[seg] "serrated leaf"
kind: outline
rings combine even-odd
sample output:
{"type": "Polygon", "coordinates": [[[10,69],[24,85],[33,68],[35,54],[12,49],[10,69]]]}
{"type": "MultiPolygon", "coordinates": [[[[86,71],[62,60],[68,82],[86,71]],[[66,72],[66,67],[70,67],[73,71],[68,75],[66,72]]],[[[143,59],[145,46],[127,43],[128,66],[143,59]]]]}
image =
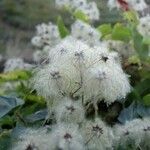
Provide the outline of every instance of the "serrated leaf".
{"type": "Polygon", "coordinates": [[[126,27],[119,23],[117,23],[114,27],[112,31],[112,39],[114,40],[118,40],[122,41],[127,42],[130,40],[132,35],[130,29],[126,27]]]}
{"type": "Polygon", "coordinates": [[[89,17],[85,14],[83,14],[85,13],[80,10],[76,10],[73,15],[75,18],[87,23],[89,22],[89,17]]]}
{"type": "Polygon", "coordinates": [[[0,118],[7,114],[9,112],[16,107],[24,104],[24,101],[21,99],[14,97],[0,96],[0,118]]]}
{"type": "Polygon", "coordinates": [[[103,38],[105,36],[111,34],[112,30],[111,24],[102,24],[104,25],[100,25],[97,29],[102,35],[103,38]]]}
{"type": "Polygon", "coordinates": [[[68,34],[69,36],[69,32],[64,23],[62,18],[59,16],[57,19],[57,24],[59,32],[59,33],[62,39],[63,38],[67,36],[68,34]]]}
{"type": "Polygon", "coordinates": [[[143,97],[143,102],[145,106],[150,106],[150,93],[146,95],[143,97]]]}

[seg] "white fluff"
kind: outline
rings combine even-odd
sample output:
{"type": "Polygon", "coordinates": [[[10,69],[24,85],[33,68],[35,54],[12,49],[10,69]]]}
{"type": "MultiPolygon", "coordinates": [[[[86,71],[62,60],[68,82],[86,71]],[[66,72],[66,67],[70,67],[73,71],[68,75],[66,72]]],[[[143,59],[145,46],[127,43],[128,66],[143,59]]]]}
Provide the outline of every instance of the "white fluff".
{"type": "Polygon", "coordinates": [[[36,63],[40,63],[46,60],[47,58],[47,56],[51,48],[49,45],[45,45],[47,46],[44,46],[42,50],[38,50],[34,51],[33,55],[33,59],[36,63]]]}
{"type": "Polygon", "coordinates": [[[133,46],[132,43],[126,43],[122,41],[110,40],[106,40],[108,41],[104,41],[104,42],[108,48],[109,49],[112,51],[115,51],[119,53],[120,55],[121,56],[126,59],[127,58],[128,58],[134,54],[135,54],[135,51],[133,46]]]}
{"type": "Polygon", "coordinates": [[[85,116],[83,115],[85,114],[84,109],[81,103],[80,103],[76,101],[71,100],[73,99],[66,98],[64,99],[62,99],[60,103],[56,108],[55,110],[56,116],[57,123],[58,122],[74,123],[78,123],[78,124],[83,122],[85,116]]]}
{"type": "Polygon", "coordinates": [[[83,5],[78,7],[77,10],[81,10],[84,14],[88,16],[88,18],[92,21],[99,20],[100,18],[100,13],[96,3],[94,2],[89,2],[88,4],[83,6],[83,5]]]}
{"type": "Polygon", "coordinates": [[[79,20],[77,20],[72,24],[71,29],[71,35],[75,38],[80,40],[84,42],[90,46],[93,46],[100,45],[100,40],[101,34],[95,29],[91,26],[79,20]]]}
{"type": "Polygon", "coordinates": [[[140,22],[138,26],[137,25],[137,29],[142,36],[145,37],[150,37],[150,15],[147,15],[147,16],[140,18],[140,22]]]}
{"type": "Polygon", "coordinates": [[[88,2],[85,0],[55,0],[55,3],[58,8],[62,8],[67,7],[67,8],[73,10],[71,11],[76,11],[80,10],[81,11],[86,15],[87,15],[90,21],[92,21],[99,20],[100,16],[100,13],[96,3],[94,2],[88,2]]]}
{"type": "Polygon", "coordinates": [[[108,0],[108,3],[107,4],[110,9],[118,8],[119,10],[120,6],[118,2],[116,1],[118,0],[108,0]]]}
{"type": "Polygon", "coordinates": [[[78,130],[78,127],[76,125],[70,124],[59,124],[55,126],[52,129],[51,137],[52,141],[52,145],[51,150],[61,149],[62,150],[85,150],[83,138],[78,130]]]}
{"type": "MultiPolygon", "coordinates": [[[[125,0],[128,4],[130,8],[131,8],[137,11],[143,11],[146,7],[147,9],[147,5],[145,1],[145,0],[125,0]]],[[[109,0],[108,2],[108,6],[110,9],[117,8],[121,8],[121,5],[116,1],[118,0],[109,0]]]]}
{"type": "Polygon", "coordinates": [[[28,128],[23,132],[22,133],[19,137],[18,136],[17,143],[11,148],[9,149],[12,150],[25,150],[31,148],[29,149],[36,150],[49,150],[50,146],[51,148],[51,143],[50,134],[48,134],[46,129],[44,128],[45,129],[40,128],[42,129],[34,129],[28,128]]]}
{"type": "Polygon", "coordinates": [[[121,146],[125,147],[129,144],[131,144],[136,148],[138,148],[141,144],[141,147],[146,146],[150,147],[149,141],[150,137],[150,119],[148,118],[144,118],[143,120],[141,119],[135,119],[131,121],[126,122],[126,124],[124,125],[115,125],[113,128],[115,137],[114,141],[114,145],[117,146],[121,145],[121,146]]]}
{"type": "Polygon", "coordinates": [[[129,91],[130,91],[130,87],[128,79],[126,75],[123,71],[120,64],[117,52],[109,52],[105,46],[96,47],[92,48],[81,42],[71,37],[67,37],[60,43],[54,48],[50,50],[49,55],[50,63],[45,68],[40,70],[36,75],[33,82],[34,84],[33,88],[36,89],[39,94],[47,98],[52,97],[57,97],[68,96],[68,97],[78,89],[80,89],[74,94],[80,98],[84,95],[84,102],[89,101],[93,103],[98,103],[96,102],[104,99],[106,103],[110,104],[111,103],[118,99],[124,98],[129,91]],[[98,76],[103,73],[103,78],[98,76]],[[56,77],[57,78],[53,77],[53,74],[57,74],[56,77]]]}
{"type": "Polygon", "coordinates": [[[59,43],[60,39],[61,39],[59,34],[58,27],[50,22],[47,24],[43,23],[36,26],[36,35],[32,38],[31,43],[35,46],[39,48],[46,46],[46,45],[53,46],[58,43],[59,43]]]}
{"type": "Polygon", "coordinates": [[[96,118],[95,121],[87,121],[81,129],[83,133],[85,141],[86,141],[86,145],[87,149],[94,150],[102,150],[111,149],[112,147],[112,140],[113,136],[112,132],[109,127],[107,127],[105,123],[99,118],[96,118]]]}
{"type": "Polygon", "coordinates": [[[25,69],[26,70],[31,69],[33,66],[29,64],[24,62],[23,59],[19,58],[10,58],[12,59],[8,59],[5,64],[4,68],[4,72],[8,72],[12,71],[25,69]]]}
{"type": "Polygon", "coordinates": [[[127,75],[123,73],[123,71],[117,65],[105,64],[101,64],[97,66],[96,66],[88,71],[87,74],[89,74],[86,83],[84,87],[85,92],[88,98],[92,97],[90,101],[95,101],[96,104],[98,102],[96,101],[104,100],[107,104],[111,104],[113,102],[118,99],[118,100],[124,98],[129,91],[130,93],[130,86],[129,84],[127,75]],[[95,85],[90,87],[92,88],[89,88],[90,85],[95,85]]]}
{"type": "Polygon", "coordinates": [[[147,5],[145,1],[145,0],[126,0],[129,4],[131,8],[135,9],[137,11],[143,11],[146,7],[147,9],[147,5]]]}

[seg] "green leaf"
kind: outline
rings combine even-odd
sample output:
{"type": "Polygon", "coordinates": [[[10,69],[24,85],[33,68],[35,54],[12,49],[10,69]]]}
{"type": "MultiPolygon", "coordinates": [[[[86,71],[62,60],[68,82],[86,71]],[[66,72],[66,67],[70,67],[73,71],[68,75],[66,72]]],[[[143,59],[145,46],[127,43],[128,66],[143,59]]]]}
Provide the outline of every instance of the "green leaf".
{"type": "Polygon", "coordinates": [[[128,42],[131,38],[132,35],[130,29],[126,27],[119,23],[117,23],[114,27],[112,33],[112,39],[115,40],[120,40],[126,42],[128,42]]]}
{"type": "Polygon", "coordinates": [[[130,94],[129,92],[128,99],[135,101],[141,101],[142,99],[140,94],[136,88],[133,88],[132,92],[130,94]]]}
{"type": "Polygon", "coordinates": [[[138,83],[135,87],[134,87],[139,95],[144,95],[149,93],[150,91],[150,85],[149,87],[150,83],[150,79],[145,79],[139,82],[138,83]]]}
{"type": "Polygon", "coordinates": [[[99,25],[101,26],[97,27],[97,29],[102,35],[103,38],[105,36],[111,34],[112,30],[111,24],[102,24],[104,25],[99,25]]]}
{"type": "Polygon", "coordinates": [[[137,12],[132,10],[128,11],[125,11],[123,14],[124,18],[130,22],[130,23],[134,25],[138,25],[139,21],[137,12]]]}
{"type": "Polygon", "coordinates": [[[57,23],[59,31],[61,38],[63,38],[67,36],[68,34],[69,36],[69,32],[64,23],[62,18],[61,17],[60,15],[57,20],[57,23]]]}
{"type": "Polygon", "coordinates": [[[45,105],[45,101],[43,97],[37,95],[31,94],[26,94],[28,95],[25,95],[24,99],[26,100],[24,101],[39,103],[37,104],[45,105]]]}
{"type": "Polygon", "coordinates": [[[80,10],[76,10],[73,15],[75,18],[87,23],[89,22],[89,17],[80,10]]]}
{"type": "Polygon", "coordinates": [[[21,99],[14,97],[12,97],[0,96],[0,118],[7,114],[9,112],[16,107],[24,104],[24,101],[21,99]]]}
{"type": "Polygon", "coordinates": [[[133,29],[132,33],[133,31],[133,35],[134,47],[138,54],[141,60],[145,60],[146,57],[147,59],[148,53],[148,45],[144,44],[143,41],[143,37],[138,33],[136,29],[133,29]]]}
{"type": "Polygon", "coordinates": [[[31,72],[23,70],[15,70],[17,71],[7,72],[9,73],[4,73],[0,74],[0,82],[13,81],[24,80],[28,80],[31,76],[31,72]]]}
{"type": "Polygon", "coordinates": [[[143,67],[142,70],[141,68],[139,73],[143,80],[144,79],[150,79],[150,75],[149,66],[148,64],[147,68],[143,67]]]}
{"type": "Polygon", "coordinates": [[[1,127],[4,126],[2,127],[7,126],[11,126],[12,127],[14,123],[14,119],[11,115],[11,117],[7,115],[7,116],[4,117],[0,119],[0,125],[1,127]]]}
{"type": "Polygon", "coordinates": [[[7,130],[3,131],[0,135],[0,150],[8,150],[10,145],[11,140],[10,136],[11,132],[10,130],[7,130]]]}
{"type": "Polygon", "coordinates": [[[31,103],[36,103],[41,105],[41,106],[45,105],[46,102],[45,101],[43,97],[39,95],[38,95],[33,91],[29,88],[28,87],[26,84],[22,83],[17,87],[17,89],[16,90],[19,95],[19,97],[20,97],[26,101],[24,102],[31,103]]]}
{"type": "Polygon", "coordinates": [[[138,56],[136,55],[129,57],[128,61],[130,65],[131,64],[139,64],[137,65],[141,66],[141,62],[138,56]]]}
{"type": "Polygon", "coordinates": [[[37,104],[39,103],[33,103],[35,104],[31,104],[27,105],[21,109],[21,112],[22,116],[27,116],[34,113],[35,112],[40,109],[41,105],[37,104]]]}
{"type": "Polygon", "coordinates": [[[145,106],[150,106],[150,93],[146,95],[143,97],[143,102],[145,106]]]}

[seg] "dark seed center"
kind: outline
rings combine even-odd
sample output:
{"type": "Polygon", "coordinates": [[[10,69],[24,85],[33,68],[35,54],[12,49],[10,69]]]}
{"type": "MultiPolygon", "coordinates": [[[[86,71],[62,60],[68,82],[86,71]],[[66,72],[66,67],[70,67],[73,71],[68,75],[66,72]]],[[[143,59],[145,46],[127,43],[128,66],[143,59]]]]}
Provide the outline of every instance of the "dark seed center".
{"type": "Polygon", "coordinates": [[[72,139],[72,136],[68,133],[67,132],[64,136],[64,139],[72,139]]]}
{"type": "Polygon", "coordinates": [[[99,132],[99,133],[103,134],[103,132],[102,128],[97,125],[95,126],[93,126],[93,131],[95,132],[99,132]]]}

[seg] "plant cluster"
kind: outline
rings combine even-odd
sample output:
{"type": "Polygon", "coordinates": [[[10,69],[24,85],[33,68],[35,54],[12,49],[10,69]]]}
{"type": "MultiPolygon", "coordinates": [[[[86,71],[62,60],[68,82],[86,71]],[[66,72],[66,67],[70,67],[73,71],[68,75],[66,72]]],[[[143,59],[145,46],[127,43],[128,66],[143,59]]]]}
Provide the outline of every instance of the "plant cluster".
{"type": "MultiPolygon", "coordinates": [[[[22,83],[16,86],[18,90],[21,88],[25,89],[19,96],[27,100],[37,101],[43,105],[42,99],[46,100],[47,111],[43,110],[29,116],[24,119],[19,115],[19,119],[26,125],[27,122],[34,123],[37,121],[42,120],[44,115],[45,122],[43,123],[44,127],[38,124],[33,129],[31,126],[27,128],[18,126],[12,131],[11,149],[14,150],[102,150],[117,150],[130,149],[137,150],[139,149],[146,150],[150,149],[149,139],[150,141],[150,89],[145,83],[150,83],[149,65],[150,59],[150,28],[149,24],[150,20],[150,16],[143,13],[148,6],[144,0],[108,0],[108,7],[111,9],[118,8],[124,20],[115,24],[101,24],[97,27],[95,27],[94,21],[100,20],[100,14],[97,6],[95,2],[88,2],[85,0],[55,0],[58,9],[63,9],[73,17],[74,21],[69,30],[65,25],[60,15],[57,20],[57,24],[50,22],[41,24],[36,26],[36,34],[31,41],[37,50],[33,54],[33,59],[37,65],[32,77],[27,77],[28,81],[22,81],[22,83]],[[133,68],[138,72],[137,76],[132,72],[133,68]],[[26,97],[25,92],[31,94],[26,97]],[[141,84],[137,83],[140,78],[141,84]],[[30,85],[30,89],[26,86],[30,85]]],[[[9,77],[9,71],[20,69],[25,69],[30,70],[36,66],[31,66],[19,59],[15,60],[12,59],[5,63],[5,75],[1,75],[2,82],[8,78],[10,80],[18,79],[17,74],[13,79],[9,77]]],[[[19,98],[13,108],[24,104],[19,98]]],[[[19,71],[19,78],[21,74],[21,79],[25,79],[25,75],[29,75],[26,70],[23,75],[19,71]]],[[[2,98],[9,100],[7,97],[0,97],[2,98]]]]}

